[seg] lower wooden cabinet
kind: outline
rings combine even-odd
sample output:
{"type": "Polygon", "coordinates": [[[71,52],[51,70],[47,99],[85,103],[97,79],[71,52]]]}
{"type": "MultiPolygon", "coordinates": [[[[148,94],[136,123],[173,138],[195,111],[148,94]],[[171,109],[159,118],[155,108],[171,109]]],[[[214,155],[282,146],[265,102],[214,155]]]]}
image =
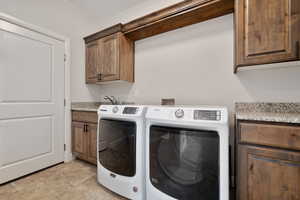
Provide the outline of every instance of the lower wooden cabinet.
{"type": "Polygon", "coordinates": [[[85,157],[87,153],[87,143],[86,138],[87,140],[85,129],[85,123],[81,122],[72,122],[72,149],[73,153],[77,153],[77,156],[80,157],[85,157]]]}
{"type": "Polygon", "coordinates": [[[89,159],[92,163],[97,164],[97,124],[94,124],[88,123],[86,127],[88,135],[87,138],[87,149],[88,161],[89,159]]]}
{"type": "Polygon", "coordinates": [[[292,131],[292,135],[298,135],[300,132],[299,127],[286,125],[264,123],[244,122],[238,122],[238,142],[237,153],[238,157],[237,176],[237,200],[300,200],[300,155],[299,146],[294,146],[294,140],[300,140],[294,137],[290,138],[289,135],[292,131]],[[289,137],[291,149],[287,148],[277,148],[281,145],[274,139],[279,136],[282,140],[282,146],[286,147],[285,141],[284,137],[289,137]],[[256,145],[254,141],[245,140],[245,135],[250,136],[250,134],[259,139],[256,145]],[[251,128],[244,128],[248,123],[251,128]],[[275,146],[269,141],[276,141],[275,146]],[[260,137],[260,135],[264,135],[264,137],[260,137]],[[272,134],[273,132],[277,134],[272,134]]]}
{"type": "Polygon", "coordinates": [[[82,112],[82,114],[83,115],[79,115],[81,114],[81,112],[76,111],[76,112],[77,113],[73,112],[72,131],[72,151],[74,155],[78,158],[89,162],[95,164],[97,164],[97,124],[95,123],[89,122],[91,118],[91,117],[95,117],[94,116],[94,113],[82,112]],[[78,118],[78,116],[82,116],[86,116],[86,122],[84,117],[78,118]],[[74,119],[76,120],[80,119],[82,121],[74,121],[74,119]],[[93,115],[93,116],[89,116],[89,115],[93,115]]]}
{"type": "Polygon", "coordinates": [[[239,157],[239,166],[238,171],[239,183],[238,199],[241,200],[285,200],[300,199],[300,153],[287,151],[243,145],[238,145],[239,157]]]}

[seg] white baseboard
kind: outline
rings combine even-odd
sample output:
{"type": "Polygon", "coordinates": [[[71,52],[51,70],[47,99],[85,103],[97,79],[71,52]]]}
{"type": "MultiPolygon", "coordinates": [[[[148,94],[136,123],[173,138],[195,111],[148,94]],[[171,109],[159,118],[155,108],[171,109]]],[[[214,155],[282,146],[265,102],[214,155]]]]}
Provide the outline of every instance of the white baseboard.
{"type": "Polygon", "coordinates": [[[75,156],[72,156],[74,155],[70,152],[65,152],[65,157],[64,162],[69,162],[74,160],[75,158],[75,156]]]}

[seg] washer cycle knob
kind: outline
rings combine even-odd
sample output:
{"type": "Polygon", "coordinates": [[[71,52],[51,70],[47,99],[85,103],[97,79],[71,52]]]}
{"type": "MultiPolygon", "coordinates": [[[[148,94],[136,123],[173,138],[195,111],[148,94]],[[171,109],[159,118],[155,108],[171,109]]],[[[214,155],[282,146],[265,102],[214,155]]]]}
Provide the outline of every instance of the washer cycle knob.
{"type": "Polygon", "coordinates": [[[179,109],[175,111],[175,117],[180,118],[184,117],[184,110],[183,109],[179,109]]]}
{"type": "Polygon", "coordinates": [[[116,106],[114,107],[113,107],[112,111],[113,113],[117,113],[119,110],[120,109],[116,106]]]}

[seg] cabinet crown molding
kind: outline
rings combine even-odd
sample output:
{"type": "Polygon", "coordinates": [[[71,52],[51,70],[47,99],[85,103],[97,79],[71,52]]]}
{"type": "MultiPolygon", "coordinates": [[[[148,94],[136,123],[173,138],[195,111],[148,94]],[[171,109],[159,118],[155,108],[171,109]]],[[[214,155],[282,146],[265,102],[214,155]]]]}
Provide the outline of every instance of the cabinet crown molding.
{"type": "Polygon", "coordinates": [[[121,32],[123,27],[123,24],[119,23],[117,24],[112,26],[98,32],[91,35],[87,36],[83,38],[86,44],[88,43],[99,39],[113,34],[119,32],[121,32]]]}

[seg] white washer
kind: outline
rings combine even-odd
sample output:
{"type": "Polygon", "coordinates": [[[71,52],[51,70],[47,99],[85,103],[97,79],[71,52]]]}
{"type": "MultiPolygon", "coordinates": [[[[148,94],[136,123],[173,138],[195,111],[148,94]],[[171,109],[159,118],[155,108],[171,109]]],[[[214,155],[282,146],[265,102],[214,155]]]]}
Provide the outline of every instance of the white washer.
{"type": "Polygon", "coordinates": [[[229,200],[229,137],[228,112],[226,108],[220,107],[169,107],[155,106],[148,108],[146,116],[146,189],[147,199],[164,200],[172,200],[176,199],[185,200],[229,200]]]}
{"type": "Polygon", "coordinates": [[[135,200],[143,200],[146,198],[145,191],[145,125],[145,118],[146,106],[126,105],[101,105],[98,111],[99,120],[98,129],[98,153],[97,158],[98,162],[98,182],[109,189],[127,198],[135,200]]]}

